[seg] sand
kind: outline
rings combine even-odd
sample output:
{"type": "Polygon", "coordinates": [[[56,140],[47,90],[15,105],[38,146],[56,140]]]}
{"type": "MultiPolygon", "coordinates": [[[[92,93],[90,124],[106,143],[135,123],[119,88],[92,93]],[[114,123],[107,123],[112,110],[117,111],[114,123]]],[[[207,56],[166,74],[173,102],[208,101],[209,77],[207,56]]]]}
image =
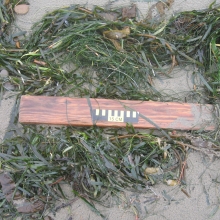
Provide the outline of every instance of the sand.
{"type": "MultiPolygon", "coordinates": [[[[111,203],[113,207],[107,208],[97,205],[98,209],[111,220],[119,219],[128,220],[135,220],[134,210],[134,206],[138,207],[140,214],[140,219],[156,220],[157,219],[179,220],[184,219],[191,220],[202,220],[211,219],[216,220],[220,219],[220,170],[220,160],[206,157],[201,153],[192,151],[189,155],[188,160],[188,166],[186,172],[186,182],[187,184],[185,188],[190,197],[184,194],[179,186],[167,186],[163,183],[158,184],[140,194],[129,192],[118,194],[118,197],[113,198],[111,203]]],[[[60,1],[54,0],[29,0],[30,5],[30,9],[28,13],[24,15],[16,15],[16,23],[19,28],[26,31],[31,32],[31,28],[34,23],[42,18],[45,13],[56,9],[74,4],[83,4],[90,9],[92,5],[107,6],[113,5],[125,6],[135,2],[140,10],[139,13],[143,15],[152,3],[145,0],[134,1],[124,0],[119,1],[115,0],[64,0],[60,1]]],[[[196,97],[192,97],[193,86],[190,78],[193,68],[189,66],[181,69],[176,68],[172,79],[155,80],[155,85],[158,90],[165,92],[173,97],[173,101],[177,98],[191,102],[202,102],[196,97]]],[[[55,215],[48,211],[44,212],[56,220],[65,220],[69,219],[84,220],[88,219],[97,220],[102,218],[98,216],[83,202],[79,199],[67,207],[59,209],[55,215]]],[[[16,98],[11,92],[6,92],[3,97],[0,107],[0,138],[3,139],[12,117],[13,108],[16,98]]],[[[193,1],[191,0],[175,0],[175,1],[169,13],[172,13],[186,10],[201,9],[207,8],[214,0],[193,1]]],[[[70,199],[74,197],[69,186],[64,184],[63,189],[70,199]]],[[[69,202],[64,200],[57,201],[57,206],[69,202]]],[[[198,81],[198,86],[201,86],[201,82],[198,81]]],[[[220,0],[215,1],[220,4],[220,0]]]]}

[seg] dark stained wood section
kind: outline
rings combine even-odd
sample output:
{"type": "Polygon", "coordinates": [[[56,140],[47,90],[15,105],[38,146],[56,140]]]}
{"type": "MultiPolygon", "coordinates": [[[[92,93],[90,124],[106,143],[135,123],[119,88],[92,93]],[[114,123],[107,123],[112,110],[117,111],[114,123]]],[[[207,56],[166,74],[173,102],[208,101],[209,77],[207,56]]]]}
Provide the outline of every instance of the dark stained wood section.
{"type": "MultiPolygon", "coordinates": [[[[204,105],[184,103],[165,102],[141,101],[119,100],[97,99],[89,99],[91,103],[92,109],[121,110],[134,110],[145,116],[156,124],[161,128],[166,129],[193,130],[201,129],[208,130],[213,130],[215,126],[213,114],[213,105],[204,105]]],[[[86,98],[51,97],[46,96],[22,96],[21,98],[19,114],[19,122],[25,124],[39,124],[60,125],[83,126],[91,126],[94,124],[91,117],[89,104],[86,98]]],[[[125,127],[127,123],[102,121],[95,122],[96,126],[109,127],[125,127]]],[[[132,125],[136,128],[154,128],[156,127],[140,116],[139,117],[139,122],[132,125]]]]}

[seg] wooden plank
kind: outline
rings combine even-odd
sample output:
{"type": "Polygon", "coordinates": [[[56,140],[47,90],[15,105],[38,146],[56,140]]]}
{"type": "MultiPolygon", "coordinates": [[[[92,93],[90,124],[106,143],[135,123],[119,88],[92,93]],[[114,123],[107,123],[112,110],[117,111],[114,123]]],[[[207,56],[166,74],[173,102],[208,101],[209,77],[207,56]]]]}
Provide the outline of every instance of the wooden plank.
{"type": "Polygon", "coordinates": [[[166,129],[193,130],[199,129],[212,130],[215,128],[213,117],[212,115],[213,109],[213,105],[204,105],[184,103],[166,102],[139,101],[121,100],[95,99],[59,97],[35,96],[22,96],[21,98],[19,114],[19,122],[25,124],[39,124],[60,125],[83,126],[92,126],[93,124],[104,127],[126,127],[126,122],[115,122],[103,120],[97,120],[97,117],[93,122],[91,115],[91,110],[99,112],[100,115],[103,110],[110,110],[124,111],[124,115],[132,113],[132,109],[139,115],[138,122],[132,123],[135,128],[156,128],[153,124],[148,121],[150,120],[156,124],[161,128],[166,129]],[[147,118],[143,118],[143,114],[147,118]]]}

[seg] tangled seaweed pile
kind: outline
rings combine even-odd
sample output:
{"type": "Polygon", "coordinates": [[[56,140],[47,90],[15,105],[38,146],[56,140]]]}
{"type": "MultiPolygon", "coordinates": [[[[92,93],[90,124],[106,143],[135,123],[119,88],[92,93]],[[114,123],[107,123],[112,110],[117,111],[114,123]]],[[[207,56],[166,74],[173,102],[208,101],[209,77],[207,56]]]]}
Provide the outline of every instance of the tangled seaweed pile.
{"type": "MultiPolygon", "coordinates": [[[[77,6],[57,10],[45,16],[40,22],[35,25],[33,33],[27,41],[17,40],[20,44],[6,40],[8,36],[12,40],[19,35],[10,36],[7,31],[2,35],[1,44],[1,66],[9,70],[10,76],[0,83],[3,92],[5,82],[10,82],[20,94],[82,96],[143,100],[155,99],[160,95],[153,86],[152,79],[163,74],[169,75],[175,65],[184,65],[190,63],[198,66],[198,73],[207,89],[210,103],[215,103],[218,99],[220,78],[219,65],[219,21],[220,13],[218,7],[200,11],[184,12],[171,18],[169,22],[157,29],[145,20],[139,22],[132,18],[123,17],[120,10],[109,11],[96,7],[93,11],[77,6]],[[67,71],[64,66],[72,66],[67,71]]],[[[66,128],[34,126],[12,126],[10,131],[12,136],[1,144],[1,170],[9,173],[0,175],[0,181],[2,188],[0,195],[1,207],[0,212],[2,217],[14,217],[19,212],[24,213],[25,207],[16,208],[15,200],[24,197],[33,205],[29,212],[42,211],[51,204],[51,200],[60,196],[64,196],[59,183],[64,180],[70,183],[75,194],[88,203],[98,213],[90,199],[98,201],[107,192],[132,188],[139,190],[145,190],[147,185],[152,185],[160,181],[170,184],[184,184],[184,172],[188,148],[197,149],[190,140],[183,136],[159,137],[149,134],[136,132],[129,124],[126,129],[110,129],[104,130],[96,127],[86,128],[66,128]],[[5,182],[9,183],[10,188],[5,188],[5,182]]],[[[207,147],[207,141],[199,140],[207,147]]],[[[218,146],[213,143],[214,149],[219,150],[218,146]]]]}
{"type": "MultiPolygon", "coordinates": [[[[57,83],[65,85],[76,85],[89,84],[94,86],[95,90],[85,91],[81,90],[78,96],[89,95],[94,98],[99,96],[109,98],[134,99],[149,100],[154,95],[154,99],[161,95],[153,86],[152,82],[154,77],[158,77],[162,74],[169,74],[175,65],[190,63],[197,65],[198,69],[197,73],[212,96],[212,103],[216,100],[219,91],[218,52],[218,28],[219,24],[218,17],[218,8],[201,11],[184,12],[172,18],[158,30],[154,28],[145,20],[142,22],[138,22],[133,19],[122,18],[120,11],[113,11],[107,12],[97,7],[92,11],[76,6],[58,10],[53,12],[45,17],[41,22],[35,25],[33,34],[28,42],[24,44],[22,49],[12,50],[5,46],[2,60],[2,65],[9,69],[15,75],[10,78],[11,82],[15,84],[25,93],[34,94],[42,94],[50,88],[51,96],[56,88],[57,83]],[[74,70],[70,71],[64,71],[63,64],[73,64],[78,68],[90,68],[85,71],[83,76],[74,74],[74,70]],[[111,20],[105,20],[106,17],[111,20]]],[[[67,91],[59,89],[63,95],[69,95],[67,91]]],[[[13,39],[14,35],[9,37],[13,39]]],[[[77,89],[73,88],[71,92],[77,89]]]]}

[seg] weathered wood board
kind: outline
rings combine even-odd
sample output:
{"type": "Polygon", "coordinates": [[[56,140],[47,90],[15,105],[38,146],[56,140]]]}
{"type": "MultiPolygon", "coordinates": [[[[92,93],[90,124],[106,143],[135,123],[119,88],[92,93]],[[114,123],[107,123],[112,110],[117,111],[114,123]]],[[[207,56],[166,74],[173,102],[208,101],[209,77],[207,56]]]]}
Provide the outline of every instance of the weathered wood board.
{"type": "Polygon", "coordinates": [[[191,130],[203,129],[206,130],[212,130],[215,128],[215,124],[213,114],[214,109],[212,105],[205,105],[184,103],[168,102],[139,101],[123,100],[116,100],[84,98],[55,97],[41,96],[26,96],[21,96],[19,115],[19,122],[25,124],[39,124],[60,125],[83,126],[91,126],[95,124],[98,126],[107,127],[125,127],[127,123],[132,123],[135,128],[156,128],[155,124],[161,128],[166,129],[191,130]]]}

